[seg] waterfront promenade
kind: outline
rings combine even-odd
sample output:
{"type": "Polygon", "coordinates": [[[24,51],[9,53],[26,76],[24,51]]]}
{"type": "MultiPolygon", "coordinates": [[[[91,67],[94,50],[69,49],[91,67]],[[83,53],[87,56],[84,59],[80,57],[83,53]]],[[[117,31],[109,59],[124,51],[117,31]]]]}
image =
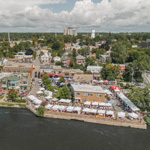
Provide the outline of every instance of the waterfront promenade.
{"type": "MultiPolygon", "coordinates": [[[[135,128],[143,129],[147,129],[147,126],[145,122],[137,122],[131,121],[119,120],[107,118],[102,118],[93,116],[77,114],[70,113],[58,112],[49,111],[45,111],[44,117],[49,118],[61,119],[70,120],[75,120],[87,122],[91,123],[102,124],[116,126],[128,127],[135,128]]],[[[36,115],[37,115],[37,111],[31,106],[33,105],[26,105],[26,109],[27,108],[31,111],[36,115]]]]}

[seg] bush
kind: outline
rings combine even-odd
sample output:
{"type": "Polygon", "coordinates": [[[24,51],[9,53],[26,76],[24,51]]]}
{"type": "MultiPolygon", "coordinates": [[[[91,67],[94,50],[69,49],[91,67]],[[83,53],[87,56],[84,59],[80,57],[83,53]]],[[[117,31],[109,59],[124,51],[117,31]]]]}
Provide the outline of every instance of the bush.
{"type": "Polygon", "coordinates": [[[42,106],[40,106],[37,111],[37,115],[43,117],[44,116],[45,108],[42,106]]]}
{"type": "Polygon", "coordinates": [[[26,103],[26,100],[22,99],[18,99],[12,102],[22,103],[26,103]]]}

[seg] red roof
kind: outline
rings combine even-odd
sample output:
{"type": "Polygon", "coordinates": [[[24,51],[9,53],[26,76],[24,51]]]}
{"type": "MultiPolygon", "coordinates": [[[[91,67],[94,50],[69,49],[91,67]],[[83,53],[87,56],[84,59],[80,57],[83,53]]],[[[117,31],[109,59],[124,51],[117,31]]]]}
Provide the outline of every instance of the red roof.
{"type": "Polygon", "coordinates": [[[106,80],[105,79],[104,83],[108,83],[110,81],[106,80]]]}
{"type": "Polygon", "coordinates": [[[111,86],[112,89],[114,90],[119,89],[117,90],[121,90],[121,88],[115,86],[111,86]]]}
{"type": "Polygon", "coordinates": [[[58,77],[62,77],[62,75],[55,75],[58,77]]]}
{"type": "Polygon", "coordinates": [[[2,90],[0,93],[1,94],[6,90],[2,90]]]}

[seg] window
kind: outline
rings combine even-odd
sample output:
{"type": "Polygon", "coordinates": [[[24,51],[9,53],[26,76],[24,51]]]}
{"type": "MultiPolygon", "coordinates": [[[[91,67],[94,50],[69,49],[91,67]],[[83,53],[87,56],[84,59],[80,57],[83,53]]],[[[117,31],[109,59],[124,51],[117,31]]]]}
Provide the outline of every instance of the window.
{"type": "Polygon", "coordinates": [[[65,76],[69,76],[69,73],[65,73],[65,76]]]}
{"type": "Polygon", "coordinates": [[[97,97],[102,97],[102,95],[101,94],[97,94],[97,97]]]}
{"type": "Polygon", "coordinates": [[[5,80],[4,82],[3,80],[2,84],[6,84],[5,80]]]}
{"type": "Polygon", "coordinates": [[[76,95],[80,95],[80,93],[76,93],[76,95]]]}
{"type": "Polygon", "coordinates": [[[71,75],[74,76],[74,74],[71,75]]]}
{"type": "Polygon", "coordinates": [[[87,93],[82,93],[82,96],[87,96],[87,93]]]}
{"type": "Polygon", "coordinates": [[[89,93],[88,96],[92,96],[94,95],[89,93]]]}

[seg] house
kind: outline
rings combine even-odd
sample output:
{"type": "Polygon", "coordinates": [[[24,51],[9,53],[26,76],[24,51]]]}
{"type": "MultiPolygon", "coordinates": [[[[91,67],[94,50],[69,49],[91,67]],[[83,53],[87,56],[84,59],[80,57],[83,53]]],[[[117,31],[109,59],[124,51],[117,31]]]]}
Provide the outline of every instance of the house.
{"type": "Polygon", "coordinates": [[[69,67],[71,60],[71,58],[66,55],[63,55],[61,58],[61,62],[63,63],[65,67],[69,67]]]}
{"type": "Polygon", "coordinates": [[[145,40],[147,41],[142,41],[140,45],[141,48],[149,48],[150,46],[150,39],[145,40]]]}
{"type": "Polygon", "coordinates": [[[17,62],[17,59],[18,59],[18,62],[22,62],[22,63],[32,63],[33,62],[33,55],[26,55],[25,52],[19,52],[15,55],[15,59],[13,60],[13,59],[8,59],[8,61],[16,61],[17,62]],[[21,60],[19,60],[20,58],[21,60]],[[15,59],[16,59],[16,60],[15,59]]]}
{"type": "Polygon", "coordinates": [[[77,44],[73,44],[72,48],[71,46],[71,51],[74,49],[77,51],[81,49],[81,46],[77,44]]]}
{"type": "Polygon", "coordinates": [[[74,97],[76,101],[83,102],[87,101],[94,102],[94,101],[99,102],[105,102],[105,92],[102,88],[101,86],[96,86],[85,84],[86,85],[75,84],[71,84],[71,90],[72,94],[74,97]]]}
{"type": "Polygon", "coordinates": [[[71,43],[65,43],[65,49],[66,51],[70,51],[71,49],[71,43]]]}
{"type": "Polygon", "coordinates": [[[53,69],[50,64],[43,64],[45,65],[40,65],[40,74],[41,78],[44,74],[44,73],[48,73],[50,77],[53,77],[54,76],[53,71],[53,69]]]}
{"type": "Polygon", "coordinates": [[[99,62],[101,63],[105,63],[110,61],[111,63],[111,57],[108,55],[100,55],[100,59],[99,62]]]}
{"type": "Polygon", "coordinates": [[[92,57],[96,58],[96,54],[95,53],[87,55],[87,57],[92,57]]]}
{"type": "Polygon", "coordinates": [[[78,69],[63,69],[62,72],[62,76],[66,78],[73,78],[75,74],[84,74],[84,72],[82,70],[78,69]]]}
{"type": "Polygon", "coordinates": [[[101,71],[103,67],[101,66],[87,66],[87,70],[92,72],[94,75],[94,73],[99,74],[101,71]]]}
{"type": "Polygon", "coordinates": [[[43,63],[49,63],[50,62],[50,58],[49,54],[45,52],[44,55],[43,54],[40,58],[40,62],[43,63]]]}
{"type": "Polygon", "coordinates": [[[59,61],[60,63],[61,59],[61,58],[57,56],[53,58],[54,62],[58,62],[59,61]]]}
{"type": "Polygon", "coordinates": [[[76,63],[80,65],[84,65],[85,63],[85,57],[81,55],[78,55],[76,58],[76,63]]]}

